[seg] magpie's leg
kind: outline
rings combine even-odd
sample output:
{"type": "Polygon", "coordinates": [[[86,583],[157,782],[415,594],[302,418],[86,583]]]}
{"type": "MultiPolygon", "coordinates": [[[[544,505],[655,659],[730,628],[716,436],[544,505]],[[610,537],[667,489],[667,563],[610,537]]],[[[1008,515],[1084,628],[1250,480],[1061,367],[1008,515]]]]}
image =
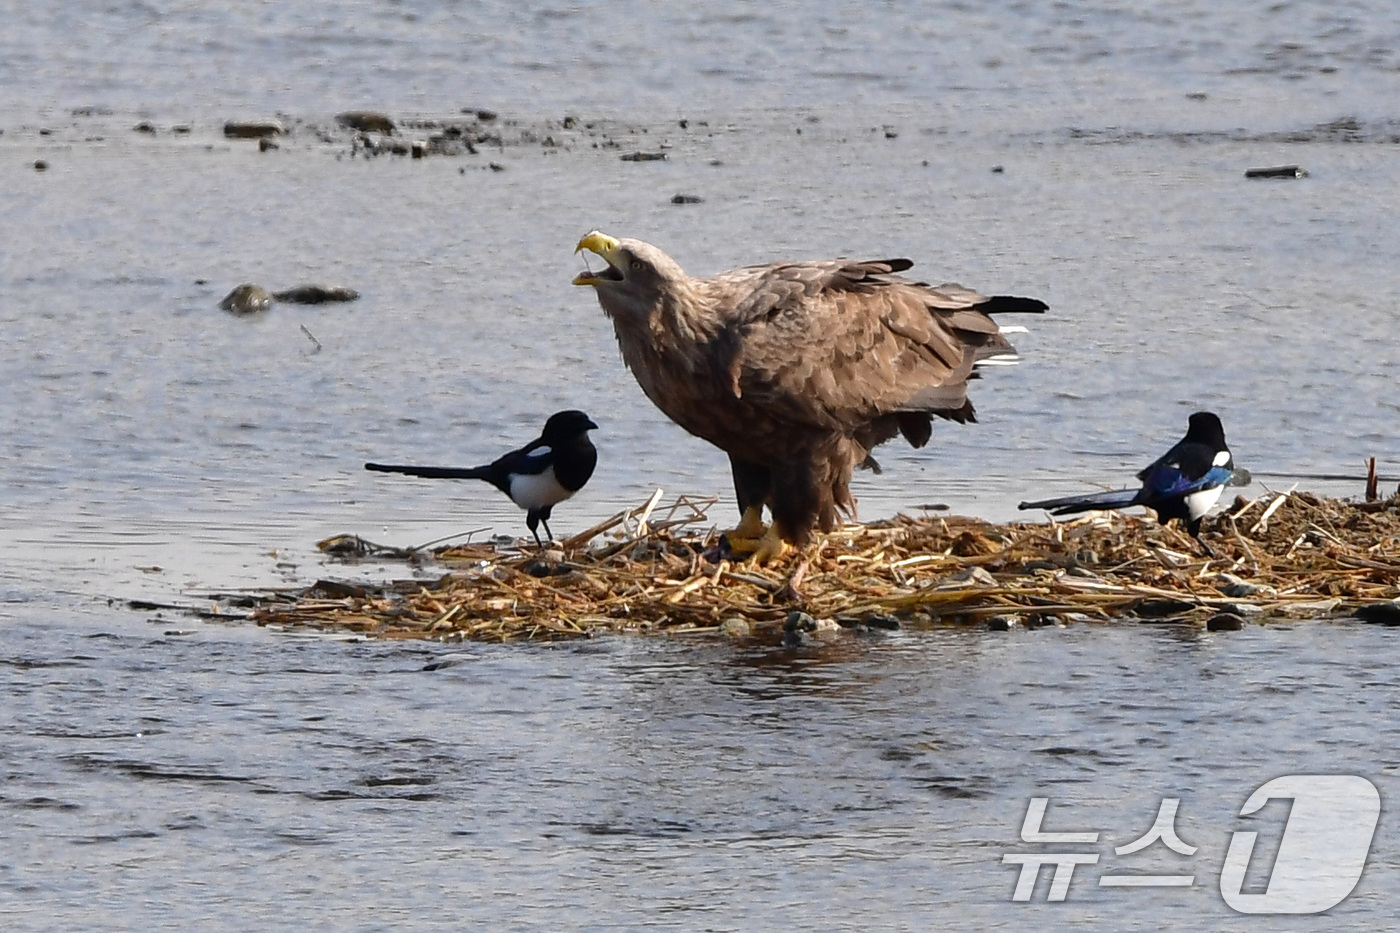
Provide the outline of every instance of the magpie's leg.
{"type": "MultiPolygon", "coordinates": [[[[538,527],[542,519],[538,512],[531,510],[527,515],[527,526],[533,535],[539,549],[544,551],[544,545],[538,534],[538,527]]],[[[546,522],[546,530],[548,533],[548,527],[546,522]]]]}
{"type": "Polygon", "coordinates": [[[1202,520],[1198,518],[1188,523],[1188,531],[1202,549],[1205,555],[1210,558],[1215,558],[1216,554],[1204,540],[1200,536],[1202,520]]]}
{"type": "Polygon", "coordinates": [[[541,522],[546,532],[549,541],[553,544],[554,538],[552,532],[548,524],[547,518],[542,517],[541,522]]]}

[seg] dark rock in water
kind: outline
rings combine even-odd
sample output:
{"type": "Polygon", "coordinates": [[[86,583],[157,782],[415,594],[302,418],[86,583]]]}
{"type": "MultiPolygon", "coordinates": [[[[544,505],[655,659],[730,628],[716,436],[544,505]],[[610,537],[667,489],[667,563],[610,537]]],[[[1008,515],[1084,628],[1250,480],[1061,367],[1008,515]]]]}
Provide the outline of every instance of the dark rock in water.
{"type": "Polygon", "coordinates": [[[476,109],[475,114],[476,118],[482,122],[491,122],[497,119],[498,113],[484,109],[476,109]]]}
{"type": "Polygon", "coordinates": [[[784,623],[784,632],[791,632],[802,631],[813,632],[817,630],[817,620],[809,614],[798,610],[794,610],[788,613],[784,623]]]}
{"type": "Polygon", "coordinates": [[[874,612],[869,612],[862,617],[861,622],[868,627],[891,631],[901,629],[902,625],[899,619],[893,615],[874,612]]]}
{"type": "Polygon", "coordinates": [[[1000,632],[1010,631],[1017,625],[1016,620],[1013,616],[1001,615],[991,617],[987,621],[986,626],[989,631],[1000,632]]]}
{"type": "Polygon", "coordinates": [[[642,152],[640,151],[620,156],[620,161],[641,162],[659,161],[667,159],[665,152],[642,152]]]}
{"type": "Polygon", "coordinates": [[[1178,615],[1188,612],[1196,608],[1196,604],[1188,601],[1173,599],[1148,599],[1140,603],[1135,610],[1136,614],[1142,618],[1154,619],[1178,615]]]}
{"type": "Polygon", "coordinates": [[[271,294],[272,299],[282,302],[304,304],[316,304],[330,302],[346,302],[358,300],[360,296],[358,292],[349,288],[333,286],[305,284],[271,294]]]}
{"type": "Polygon", "coordinates": [[[817,630],[818,624],[815,618],[804,612],[794,610],[789,613],[784,622],[781,646],[789,648],[813,644],[813,635],[817,630]]]}
{"type": "Polygon", "coordinates": [[[827,618],[819,619],[799,610],[790,611],[784,623],[782,643],[782,647],[797,647],[807,645],[817,645],[841,631],[841,627],[835,620],[827,618]]]}
{"type": "Polygon", "coordinates": [[[422,671],[432,671],[441,670],[469,663],[475,660],[475,655],[460,653],[441,655],[423,666],[422,671]]]}
{"type": "Polygon", "coordinates": [[[696,204],[703,203],[703,198],[695,195],[677,194],[671,198],[671,203],[675,205],[696,204]]]}
{"type": "Polygon", "coordinates": [[[279,121],[270,120],[266,121],[230,121],[225,123],[223,130],[226,137],[231,138],[260,138],[285,134],[285,128],[279,121]]]}
{"type": "Polygon", "coordinates": [[[362,132],[374,132],[389,135],[395,131],[395,125],[391,118],[385,114],[371,111],[348,111],[337,115],[336,120],[340,125],[350,129],[362,132]]]}
{"type": "Polygon", "coordinates": [[[1245,178],[1298,178],[1307,177],[1307,171],[1296,165],[1261,168],[1252,168],[1245,171],[1245,178]]]}
{"type": "Polygon", "coordinates": [[[48,170],[48,163],[44,160],[36,160],[33,164],[35,171],[42,172],[48,170]]]}
{"type": "Polygon", "coordinates": [[[134,126],[134,131],[139,133],[152,134],[156,133],[156,128],[150,121],[143,121],[134,126]]]}
{"type": "Polygon", "coordinates": [[[280,148],[276,142],[269,138],[264,137],[259,140],[259,152],[266,152],[272,150],[276,150],[280,148]]]}
{"type": "Polygon", "coordinates": [[[365,598],[369,595],[369,591],[363,586],[337,581],[321,579],[317,581],[306,593],[310,596],[326,599],[365,598]]]}
{"type": "Polygon", "coordinates": [[[273,296],[260,286],[250,283],[245,283],[236,287],[220,302],[219,307],[223,310],[236,314],[243,315],[265,311],[269,308],[273,300],[273,296]]]}
{"type": "Polygon", "coordinates": [[[1221,612],[1209,619],[1206,626],[1208,631],[1237,631],[1242,629],[1245,623],[1244,619],[1235,613],[1221,612]]]}
{"type": "Polygon", "coordinates": [[[1390,601],[1392,602],[1362,606],[1355,611],[1354,617],[1365,622],[1389,626],[1400,626],[1400,601],[1390,601]]]}

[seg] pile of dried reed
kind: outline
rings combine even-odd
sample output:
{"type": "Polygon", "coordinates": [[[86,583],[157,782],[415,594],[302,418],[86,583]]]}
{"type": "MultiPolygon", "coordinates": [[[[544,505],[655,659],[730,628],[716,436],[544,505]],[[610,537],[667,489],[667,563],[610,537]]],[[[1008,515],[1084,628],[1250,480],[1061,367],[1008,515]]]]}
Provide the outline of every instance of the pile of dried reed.
{"type": "MultiPolygon", "coordinates": [[[[602,632],[685,632],[793,636],[794,630],[979,623],[996,627],[1150,618],[1236,629],[1246,620],[1354,615],[1400,624],[1400,498],[1361,503],[1288,492],[1236,502],[1207,522],[1206,537],[1216,556],[1205,558],[1190,537],[1143,516],[1096,512],[1071,522],[994,524],[974,519],[906,516],[827,534],[809,551],[763,567],[725,559],[707,510],[715,501],[681,498],[659,509],[660,490],[647,502],[566,540],[547,553],[484,544],[442,548],[430,554],[449,571],[435,582],[405,581],[379,586],[323,581],[300,592],[263,594],[251,616],[260,624],[292,629],[350,630],[382,638],[502,640],[574,637],[602,632]]],[[[422,553],[380,547],[350,535],[320,542],[328,554],[422,558],[422,553]]]]}

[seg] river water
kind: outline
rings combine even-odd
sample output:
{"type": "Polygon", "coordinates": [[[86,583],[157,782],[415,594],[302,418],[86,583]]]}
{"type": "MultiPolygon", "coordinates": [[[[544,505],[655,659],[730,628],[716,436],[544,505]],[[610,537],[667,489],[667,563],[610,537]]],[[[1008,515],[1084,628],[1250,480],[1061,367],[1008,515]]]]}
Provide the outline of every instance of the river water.
{"type": "MultiPolygon", "coordinates": [[[[1214,4],[470,4],[81,4],[4,6],[0,45],[0,574],[0,675],[5,685],[0,910],[6,929],[585,927],[709,929],[1098,926],[1380,927],[1396,914],[1395,710],[1388,629],[1319,621],[1210,635],[1136,626],[900,634],[795,653],[680,640],[607,639],[581,646],[444,648],[299,638],[124,609],[122,602],[393,570],[324,566],[312,544],[339,531],[404,545],[466,531],[521,534],[520,513],[489,489],[365,474],[365,459],[471,464],[530,438],[550,411],[580,406],[600,424],[598,475],[551,523],[565,534],[646,498],[652,490],[719,496],[715,521],[732,519],[724,458],[663,420],[626,374],[592,294],[571,287],[574,242],[590,228],[654,241],[696,274],[781,257],[909,255],[923,277],[1046,299],[1052,311],[1015,340],[1025,359],[974,386],[981,424],[939,426],[929,449],[884,448],[885,473],[855,485],[867,519],[936,504],[1001,521],[1021,499],[1119,483],[1182,434],[1189,411],[1218,410],[1238,461],[1283,488],[1308,473],[1400,473],[1395,401],[1400,15],[1383,3],[1287,3],[1245,11],[1214,4]],[[1325,916],[1284,921],[1233,914],[1217,888],[1230,831],[1281,826],[1237,816],[1247,795],[1270,777],[1318,771],[1361,774],[1381,789],[1383,818],[1357,892],[1325,916]],[[350,107],[439,122],[489,107],[502,141],[477,155],[355,158],[348,135],[316,132],[350,107]],[[1103,831],[1100,865],[1081,868],[1064,904],[1014,902],[1020,823],[1033,796],[1051,798],[1047,828],[1103,831]],[[1189,889],[1097,888],[1098,874],[1146,866],[1111,850],[1142,835],[1164,797],[1180,798],[1179,835],[1197,847],[1189,889]],[[362,300],[234,318],[217,310],[219,298],[245,280],[275,289],[310,280],[354,286],[362,300]],[[271,152],[221,134],[225,119],[281,116],[294,130],[271,152]],[[1301,164],[1306,179],[1246,182],[1247,167],[1301,164]],[[666,151],[665,162],[620,162],[629,151],[666,151]],[[463,663],[423,671],[448,650],[463,663]]],[[[1305,489],[1355,496],[1360,483],[1303,480],[1305,489]]]]}

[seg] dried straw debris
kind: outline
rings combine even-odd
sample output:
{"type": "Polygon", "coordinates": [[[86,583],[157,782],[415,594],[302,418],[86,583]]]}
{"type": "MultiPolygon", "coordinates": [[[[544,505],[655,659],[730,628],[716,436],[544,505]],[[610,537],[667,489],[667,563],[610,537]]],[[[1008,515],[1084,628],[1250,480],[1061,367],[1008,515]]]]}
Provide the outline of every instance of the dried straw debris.
{"type": "MultiPolygon", "coordinates": [[[[1400,495],[1376,503],[1335,500],[1289,490],[1235,503],[1208,521],[1207,537],[1217,557],[1201,557],[1190,537],[1143,516],[1096,512],[1070,522],[995,524],[971,518],[903,516],[869,525],[851,525],[820,539],[803,562],[794,557],[765,568],[724,558],[719,535],[706,513],[714,501],[682,497],[663,507],[660,489],[648,502],[561,542],[545,554],[485,543],[435,549],[431,555],[450,570],[436,582],[406,581],[383,585],[321,583],[297,593],[268,593],[251,615],[259,624],[290,629],[350,630],[375,637],[491,641],[568,638],[607,632],[720,633],[784,639],[814,630],[977,624],[995,629],[1118,619],[1196,624],[1225,631],[1251,620],[1359,615],[1385,621],[1400,613],[1400,495]],[[789,585],[801,573],[800,596],[789,585]]],[[[415,558],[421,554],[362,543],[363,553],[415,558]]],[[[329,552],[359,539],[343,536],[322,543],[329,552]]]]}

